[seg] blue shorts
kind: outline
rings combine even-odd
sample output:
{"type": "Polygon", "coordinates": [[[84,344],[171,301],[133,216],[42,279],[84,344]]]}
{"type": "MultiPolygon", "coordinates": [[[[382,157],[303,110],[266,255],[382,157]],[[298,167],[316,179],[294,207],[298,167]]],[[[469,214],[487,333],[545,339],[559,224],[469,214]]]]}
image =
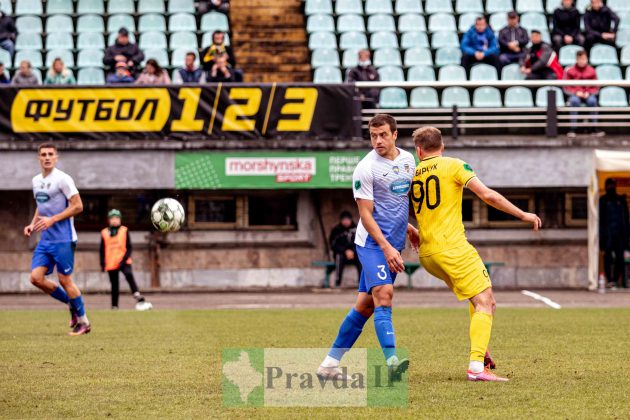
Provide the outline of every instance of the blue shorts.
{"type": "Polygon", "coordinates": [[[74,259],[74,250],[76,246],[76,242],[55,243],[44,243],[40,242],[34,251],[32,259],[31,271],[38,267],[46,267],[47,269],[46,275],[51,275],[56,264],[58,274],[69,275],[73,273],[74,259]]]}
{"type": "Polygon", "coordinates": [[[362,265],[362,270],[359,282],[358,292],[371,293],[371,289],[378,286],[389,284],[393,284],[397,274],[390,271],[385,257],[383,251],[379,248],[367,248],[357,245],[356,248],[359,259],[362,265]]]}

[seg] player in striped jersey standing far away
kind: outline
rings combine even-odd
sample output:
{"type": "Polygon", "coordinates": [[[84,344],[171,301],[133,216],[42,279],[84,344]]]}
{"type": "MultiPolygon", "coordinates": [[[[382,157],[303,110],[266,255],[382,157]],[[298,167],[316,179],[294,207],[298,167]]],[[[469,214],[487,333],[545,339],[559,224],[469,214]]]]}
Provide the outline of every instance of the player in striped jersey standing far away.
{"type": "Polygon", "coordinates": [[[533,225],[534,232],[541,228],[541,219],[534,214],[522,211],[497,192],[487,187],[479,180],[471,167],[461,160],[443,156],[444,146],[440,131],[433,127],[423,127],[414,131],[413,139],[420,162],[416,169],[411,189],[411,196],[418,224],[419,238],[419,258],[422,265],[429,273],[445,282],[459,300],[470,300],[470,360],[467,376],[470,381],[509,381],[490,372],[496,366],[487,350],[496,305],[488,272],[477,251],[467,240],[462,219],[462,197],[465,186],[487,204],[533,225]]]}
{"type": "Polygon", "coordinates": [[[373,150],[366,155],[355,168],[352,186],[360,217],[355,239],[357,253],[362,266],[356,303],[343,321],[332,347],[316,372],[320,378],[343,379],[344,375],[339,366],[341,358],[354,344],[360,335],[364,325],[373,314],[376,333],[387,363],[390,381],[400,381],[409,364],[408,359],[398,359],[392,317],[393,286],[397,273],[405,271],[401,254],[408,234],[413,245],[417,245],[418,231],[408,223],[409,213],[409,193],[415,165],[414,155],[396,147],[397,127],[395,119],[388,114],[378,114],[370,120],[368,127],[373,150]]]}
{"type": "Polygon", "coordinates": [[[57,148],[51,143],[43,143],[38,149],[41,174],[36,175],[32,181],[33,194],[37,205],[34,216],[30,224],[24,228],[25,236],[30,237],[33,232],[41,232],[40,240],[33,254],[31,269],[31,283],[55,299],[69,306],[71,315],[69,336],[85,335],[91,331],[91,326],[86,315],[81,292],[71,277],[74,267],[74,253],[77,237],[72,218],[83,211],[83,203],[73,180],[69,175],[55,167],[58,160],[57,148]],[[56,265],[60,286],[45,277],[51,275],[56,265]]]}

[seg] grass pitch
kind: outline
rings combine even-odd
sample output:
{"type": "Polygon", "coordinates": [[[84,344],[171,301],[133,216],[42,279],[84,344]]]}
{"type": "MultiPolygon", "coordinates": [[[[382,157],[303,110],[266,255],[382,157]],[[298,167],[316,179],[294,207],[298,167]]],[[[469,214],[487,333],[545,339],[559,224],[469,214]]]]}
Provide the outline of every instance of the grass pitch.
{"type": "MultiPolygon", "coordinates": [[[[176,417],[295,418],[299,417],[446,418],[630,418],[630,309],[498,309],[491,346],[498,365],[498,373],[507,375],[513,380],[506,384],[465,382],[468,347],[468,312],[464,309],[394,309],[394,322],[399,346],[408,348],[411,362],[409,377],[409,405],[407,409],[359,408],[223,408],[221,396],[221,350],[228,347],[329,347],[346,312],[339,310],[234,310],[126,312],[93,311],[88,313],[95,328],[87,337],[65,337],[67,317],[66,311],[0,311],[0,418],[117,417],[133,418],[176,417]]],[[[356,346],[378,348],[373,326],[369,321],[356,346]]]]}

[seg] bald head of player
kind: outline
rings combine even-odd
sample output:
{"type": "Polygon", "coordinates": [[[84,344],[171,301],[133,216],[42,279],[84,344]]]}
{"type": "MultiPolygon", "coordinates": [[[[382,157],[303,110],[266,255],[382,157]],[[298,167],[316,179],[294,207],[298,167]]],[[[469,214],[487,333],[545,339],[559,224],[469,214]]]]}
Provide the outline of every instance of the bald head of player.
{"type": "Polygon", "coordinates": [[[390,160],[394,160],[398,154],[398,153],[395,143],[398,134],[396,120],[391,115],[385,114],[377,114],[370,120],[368,125],[371,143],[373,148],[379,156],[390,160]]]}
{"type": "Polygon", "coordinates": [[[422,127],[415,130],[412,135],[418,157],[422,160],[428,157],[440,155],[444,152],[444,145],[442,139],[441,133],[437,128],[429,126],[422,127]]]}
{"type": "Polygon", "coordinates": [[[38,151],[38,156],[43,175],[46,175],[52,171],[55,167],[57,163],[58,159],[58,154],[56,146],[51,143],[44,143],[39,146],[38,151]]]}

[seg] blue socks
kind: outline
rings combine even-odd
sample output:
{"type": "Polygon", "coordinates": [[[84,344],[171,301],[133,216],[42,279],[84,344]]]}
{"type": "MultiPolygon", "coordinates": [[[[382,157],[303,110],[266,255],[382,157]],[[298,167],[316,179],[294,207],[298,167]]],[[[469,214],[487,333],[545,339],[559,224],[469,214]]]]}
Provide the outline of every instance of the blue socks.
{"type": "Polygon", "coordinates": [[[50,296],[59,301],[67,305],[70,301],[68,296],[64,289],[62,287],[58,286],[50,295],[50,296]]]}
{"type": "Polygon", "coordinates": [[[352,308],[347,315],[341,325],[337,336],[329,352],[329,356],[337,360],[341,360],[346,351],[352,347],[360,335],[365,324],[369,318],[364,316],[352,308]]]}
{"type": "Polygon", "coordinates": [[[71,299],[70,298],[70,303],[77,316],[81,317],[85,316],[85,310],[83,301],[82,296],[78,296],[78,297],[71,299]]]}
{"type": "Polygon", "coordinates": [[[387,306],[380,306],[375,308],[374,313],[374,320],[375,330],[386,360],[389,360],[392,356],[396,356],[395,337],[392,321],[392,308],[387,306]]]}

